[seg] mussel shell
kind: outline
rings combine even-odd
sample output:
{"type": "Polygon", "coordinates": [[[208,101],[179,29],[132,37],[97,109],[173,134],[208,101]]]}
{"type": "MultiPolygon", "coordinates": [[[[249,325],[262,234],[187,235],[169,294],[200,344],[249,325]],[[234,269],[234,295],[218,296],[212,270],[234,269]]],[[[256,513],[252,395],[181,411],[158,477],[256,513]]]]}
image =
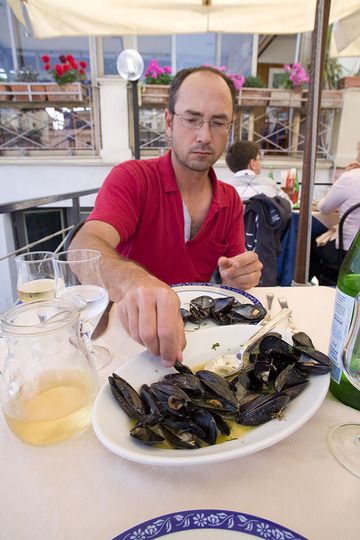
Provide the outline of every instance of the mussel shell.
{"type": "Polygon", "coordinates": [[[140,387],[140,396],[145,407],[147,413],[152,414],[160,414],[161,412],[161,408],[157,399],[148,385],[144,384],[140,387]]]}
{"type": "Polygon", "coordinates": [[[295,364],[291,364],[283,369],[277,376],[274,382],[274,387],[275,391],[280,392],[284,389],[294,386],[308,381],[306,375],[295,367],[295,364]]]}
{"type": "Polygon", "coordinates": [[[242,304],[232,309],[232,315],[235,320],[238,316],[249,322],[255,322],[253,321],[259,322],[264,318],[266,314],[266,309],[262,306],[258,306],[253,304],[247,303],[249,304],[242,304]]]}
{"type": "Polygon", "coordinates": [[[236,398],[233,393],[229,382],[224,378],[210,371],[206,370],[199,370],[196,375],[198,376],[204,386],[219,399],[223,402],[225,401],[237,408],[237,402],[236,398]]]}
{"type": "Polygon", "coordinates": [[[254,371],[255,365],[250,365],[242,369],[236,377],[230,382],[232,389],[236,391],[238,389],[238,385],[240,385],[246,389],[252,391],[257,391],[261,389],[263,385],[262,381],[256,376],[254,371]]]}
{"type": "Polygon", "coordinates": [[[130,436],[138,440],[147,445],[152,446],[159,443],[164,441],[164,437],[160,435],[150,428],[143,426],[136,426],[130,430],[130,436]]]}
{"type": "Polygon", "coordinates": [[[195,375],[191,373],[173,373],[165,375],[164,379],[168,382],[175,385],[183,390],[190,396],[200,396],[204,395],[205,390],[199,378],[195,375]]]}
{"type": "Polygon", "coordinates": [[[301,348],[296,348],[301,353],[297,363],[297,367],[302,371],[309,374],[316,375],[322,375],[331,372],[331,362],[328,356],[321,352],[316,350],[301,348]]]}
{"type": "Polygon", "coordinates": [[[242,425],[251,426],[262,424],[276,417],[277,414],[287,405],[290,400],[290,396],[283,394],[277,394],[273,394],[261,395],[245,406],[243,408],[235,417],[236,422],[242,425]]]}
{"type": "Polygon", "coordinates": [[[292,339],[293,343],[295,346],[304,347],[308,348],[315,349],[315,348],[311,339],[305,332],[300,331],[292,335],[292,339]]]}
{"type": "Polygon", "coordinates": [[[116,400],[127,415],[131,418],[140,418],[146,414],[146,410],[144,405],[140,397],[133,387],[125,380],[123,379],[114,372],[108,379],[110,386],[111,391],[116,400]]]}
{"type": "Polygon", "coordinates": [[[176,361],[173,367],[180,373],[188,373],[193,374],[192,370],[185,364],[182,363],[178,361],[176,361]]]}
{"type": "Polygon", "coordinates": [[[191,433],[187,431],[177,431],[169,429],[165,426],[161,426],[161,431],[167,441],[173,448],[178,449],[194,449],[200,447],[197,437],[191,433]]]}
{"type": "Polygon", "coordinates": [[[214,303],[214,298],[204,295],[191,300],[189,307],[190,312],[196,319],[200,320],[205,318],[210,315],[210,311],[214,303]]]}
{"type": "Polygon", "coordinates": [[[193,413],[192,418],[195,423],[200,427],[204,434],[198,436],[205,442],[210,445],[216,444],[217,434],[217,425],[215,420],[212,414],[208,410],[204,409],[198,409],[193,413]]]}

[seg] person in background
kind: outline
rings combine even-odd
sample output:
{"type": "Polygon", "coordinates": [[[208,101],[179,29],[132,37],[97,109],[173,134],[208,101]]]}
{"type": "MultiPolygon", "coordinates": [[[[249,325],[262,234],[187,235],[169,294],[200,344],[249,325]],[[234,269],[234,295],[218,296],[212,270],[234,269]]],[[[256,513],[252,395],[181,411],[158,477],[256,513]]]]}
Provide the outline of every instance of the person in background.
{"type": "Polygon", "coordinates": [[[118,303],[118,314],[123,327],[135,340],[144,345],[155,355],[160,355],[164,365],[171,365],[182,360],[182,351],[186,344],[184,326],[181,318],[179,298],[169,285],[186,281],[209,281],[217,266],[224,284],[247,290],[259,282],[262,265],[255,253],[245,252],[243,217],[243,206],[234,188],[218,180],[212,167],[224,151],[233,117],[235,93],[232,82],[216,69],[204,66],[180,70],[171,83],[168,107],[165,111],[166,133],[171,142],[171,151],[158,159],[132,160],[114,167],[107,177],[97,197],[94,209],[71,243],[71,248],[97,248],[102,254],[102,275],[112,300],[118,303]]]}
{"type": "Polygon", "coordinates": [[[355,160],[347,165],[346,165],[345,169],[347,170],[351,170],[355,168],[359,168],[360,166],[360,140],[357,144],[356,153],[357,151],[356,155],[355,160]]]}
{"type": "Polygon", "coordinates": [[[287,200],[291,206],[291,202],[287,194],[282,191],[277,185],[275,181],[265,176],[261,175],[261,161],[260,150],[258,144],[252,141],[239,141],[232,144],[228,150],[226,156],[226,162],[229,168],[235,175],[230,184],[235,187],[243,202],[245,202],[255,195],[262,194],[272,197],[279,196],[287,200]]]}
{"type": "MultiPolygon", "coordinates": [[[[320,284],[328,285],[336,283],[339,266],[339,247],[337,231],[337,227],[332,231],[327,231],[325,240],[322,241],[321,237],[313,241],[311,246],[310,269],[309,278],[316,276],[320,284]],[[327,281],[327,278],[323,278],[324,272],[324,268],[334,268],[331,278],[331,283],[327,281]]],[[[347,210],[354,205],[360,202],[360,167],[347,169],[334,183],[324,198],[318,202],[318,210],[325,215],[339,210],[339,220],[347,210]]],[[[346,253],[360,228],[360,208],[355,210],[345,219],[343,229],[343,248],[346,253]]]]}

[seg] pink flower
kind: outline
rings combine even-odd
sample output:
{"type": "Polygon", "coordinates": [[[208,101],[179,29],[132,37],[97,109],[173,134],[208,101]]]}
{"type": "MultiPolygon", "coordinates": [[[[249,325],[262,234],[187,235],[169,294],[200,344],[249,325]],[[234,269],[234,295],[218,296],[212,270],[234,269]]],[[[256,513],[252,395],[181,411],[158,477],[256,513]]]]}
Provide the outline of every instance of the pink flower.
{"type": "Polygon", "coordinates": [[[172,70],[170,66],[164,66],[163,71],[165,72],[163,73],[171,74],[172,70]]]}

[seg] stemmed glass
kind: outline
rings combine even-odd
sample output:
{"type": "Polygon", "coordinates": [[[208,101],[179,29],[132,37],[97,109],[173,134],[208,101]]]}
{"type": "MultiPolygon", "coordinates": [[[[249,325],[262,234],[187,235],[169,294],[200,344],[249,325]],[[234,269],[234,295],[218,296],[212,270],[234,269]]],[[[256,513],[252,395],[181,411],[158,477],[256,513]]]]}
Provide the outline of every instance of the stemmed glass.
{"type": "MultiPolygon", "coordinates": [[[[344,423],[333,428],[329,434],[329,445],[332,452],[336,458],[341,464],[355,475],[360,478],[360,423],[344,423]]],[[[351,384],[360,391],[360,292],[355,299],[353,317],[342,355],[342,361],[345,374],[351,384]]]]}
{"type": "Polygon", "coordinates": [[[18,298],[23,302],[28,302],[36,300],[43,300],[55,297],[55,287],[54,270],[52,261],[53,253],[49,251],[36,251],[20,255],[15,258],[17,269],[17,290],[18,298]]]}
{"type": "Polygon", "coordinates": [[[111,353],[106,347],[95,344],[91,341],[91,335],[98,323],[102,314],[107,306],[109,300],[107,291],[101,278],[100,267],[101,254],[98,250],[84,249],[75,249],[62,252],[53,256],[53,262],[55,274],[55,293],[56,297],[66,298],[72,301],[80,311],[81,332],[91,354],[96,368],[98,370],[106,366],[111,360],[111,353]]]}

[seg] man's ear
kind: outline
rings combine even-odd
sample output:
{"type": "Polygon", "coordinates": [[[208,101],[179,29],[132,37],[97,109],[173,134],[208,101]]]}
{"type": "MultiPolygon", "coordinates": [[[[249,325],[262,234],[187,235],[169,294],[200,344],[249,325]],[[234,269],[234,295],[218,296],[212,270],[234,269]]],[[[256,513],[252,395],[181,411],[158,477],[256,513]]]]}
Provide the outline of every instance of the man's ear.
{"type": "Polygon", "coordinates": [[[249,169],[254,172],[255,172],[255,167],[256,161],[255,159],[251,159],[248,164],[248,169],[249,169]]]}
{"type": "Polygon", "coordinates": [[[173,116],[169,109],[167,107],[164,112],[165,112],[165,131],[167,136],[170,137],[171,137],[172,132],[172,128],[173,116]]]}

